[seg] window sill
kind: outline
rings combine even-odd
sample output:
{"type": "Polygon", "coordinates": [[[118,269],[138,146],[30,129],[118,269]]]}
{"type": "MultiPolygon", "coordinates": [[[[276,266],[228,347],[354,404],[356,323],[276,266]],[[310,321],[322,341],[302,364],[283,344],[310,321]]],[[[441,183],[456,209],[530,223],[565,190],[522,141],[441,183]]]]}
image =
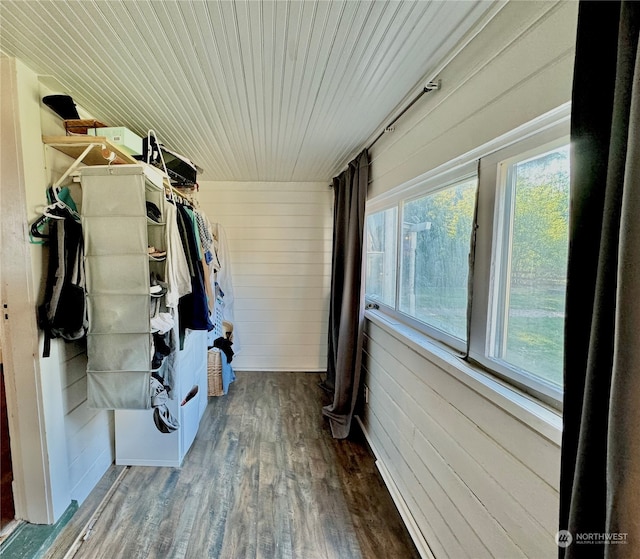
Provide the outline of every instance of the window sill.
{"type": "Polygon", "coordinates": [[[560,413],[486,372],[464,361],[420,332],[400,322],[378,310],[365,310],[365,318],[406,345],[411,349],[479,394],[555,444],[560,446],[562,431],[562,417],[560,413]]]}

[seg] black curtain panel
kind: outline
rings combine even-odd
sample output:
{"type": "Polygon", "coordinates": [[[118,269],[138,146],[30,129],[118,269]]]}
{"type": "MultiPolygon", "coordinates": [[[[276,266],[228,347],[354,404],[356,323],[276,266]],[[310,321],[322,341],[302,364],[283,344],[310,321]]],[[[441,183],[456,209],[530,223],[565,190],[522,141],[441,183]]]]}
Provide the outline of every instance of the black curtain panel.
{"type": "Polygon", "coordinates": [[[571,190],[570,235],[566,312],[564,381],[564,426],[562,448],[560,492],[560,531],[559,552],[560,559],[591,557],[628,558],[640,556],[640,57],[638,51],[640,23],[640,2],[609,2],[581,1],[579,9],[572,102],[571,131],[571,190]]]}
{"type": "Polygon", "coordinates": [[[333,396],[333,402],[323,408],[323,412],[329,419],[333,436],[340,439],[349,435],[359,385],[361,361],[363,312],[362,277],[362,262],[364,231],[364,218],[369,169],[368,153],[365,149],[339,176],[333,178],[334,198],[334,224],[329,325],[327,374],[323,385],[333,396]]]}

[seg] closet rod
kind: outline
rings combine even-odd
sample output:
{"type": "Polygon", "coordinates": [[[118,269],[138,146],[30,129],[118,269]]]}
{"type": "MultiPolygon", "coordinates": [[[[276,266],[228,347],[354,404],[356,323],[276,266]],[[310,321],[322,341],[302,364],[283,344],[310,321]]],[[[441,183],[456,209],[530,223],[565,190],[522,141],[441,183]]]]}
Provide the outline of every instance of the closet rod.
{"type": "Polygon", "coordinates": [[[369,151],[373,146],[387,131],[391,131],[393,126],[425,93],[438,90],[441,88],[441,79],[436,81],[428,82],[423,88],[409,103],[379,134],[366,149],[369,151]]]}

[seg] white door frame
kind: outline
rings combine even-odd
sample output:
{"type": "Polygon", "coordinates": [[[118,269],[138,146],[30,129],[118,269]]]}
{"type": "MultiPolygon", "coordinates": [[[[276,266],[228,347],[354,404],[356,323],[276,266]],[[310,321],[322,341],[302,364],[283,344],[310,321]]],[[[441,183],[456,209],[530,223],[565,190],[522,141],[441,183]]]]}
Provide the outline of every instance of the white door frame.
{"type": "Polygon", "coordinates": [[[0,56],[0,130],[1,134],[0,189],[0,244],[2,257],[0,261],[0,296],[2,311],[0,334],[2,338],[10,438],[14,473],[13,483],[16,518],[39,524],[49,524],[55,521],[54,507],[45,422],[45,412],[39,362],[39,334],[36,322],[36,304],[34,293],[26,207],[26,195],[19,114],[17,69],[15,59],[0,56]]]}

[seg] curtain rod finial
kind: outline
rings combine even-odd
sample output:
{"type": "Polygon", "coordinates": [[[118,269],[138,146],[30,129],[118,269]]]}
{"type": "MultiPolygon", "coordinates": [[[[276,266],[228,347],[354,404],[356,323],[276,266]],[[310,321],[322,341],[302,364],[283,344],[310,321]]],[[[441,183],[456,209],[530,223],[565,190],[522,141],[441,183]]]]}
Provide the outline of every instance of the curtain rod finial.
{"type": "Polygon", "coordinates": [[[441,89],[441,81],[442,80],[438,79],[437,80],[428,82],[424,87],[424,92],[428,92],[441,89]]]}

